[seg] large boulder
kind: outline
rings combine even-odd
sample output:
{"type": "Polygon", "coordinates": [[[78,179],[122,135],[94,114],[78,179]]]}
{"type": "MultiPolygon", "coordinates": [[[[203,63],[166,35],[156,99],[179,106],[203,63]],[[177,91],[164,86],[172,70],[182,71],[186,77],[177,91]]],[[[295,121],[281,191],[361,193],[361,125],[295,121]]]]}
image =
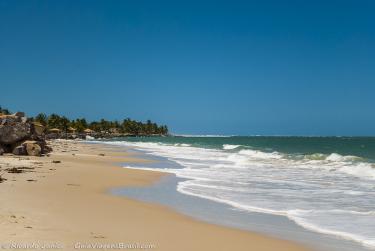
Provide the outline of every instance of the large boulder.
{"type": "Polygon", "coordinates": [[[31,134],[31,124],[27,123],[27,119],[24,118],[26,117],[21,117],[14,115],[3,115],[1,116],[0,117],[0,144],[13,144],[28,138],[31,134]]]}
{"type": "Polygon", "coordinates": [[[4,152],[8,153],[12,153],[16,155],[25,155],[38,156],[47,153],[53,150],[47,146],[45,139],[45,127],[39,123],[30,121],[23,112],[18,112],[11,115],[0,115],[0,155],[4,152]]]}
{"type": "Polygon", "coordinates": [[[42,152],[42,148],[41,147],[38,143],[37,141],[24,141],[26,142],[22,143],[22,146],[26,149],[27,155],[32,156],[40,156],[42,152]]]}

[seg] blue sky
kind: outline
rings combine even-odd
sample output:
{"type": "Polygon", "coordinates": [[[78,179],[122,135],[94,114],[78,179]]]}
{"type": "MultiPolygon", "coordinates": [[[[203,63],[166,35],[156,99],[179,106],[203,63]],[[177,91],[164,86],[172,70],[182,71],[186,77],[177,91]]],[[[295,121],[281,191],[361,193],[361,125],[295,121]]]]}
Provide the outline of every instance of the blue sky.
{"type": "Polygon", "coordinates": [[[83,116],[89,119],[120,119],[128,117],[140,120],[151,119],[158,122],[168,124],[172,132],[190,134],[345,135],[375,135],[375,1],[369,1],[188,1],[22,1],[0,0],[0,104],[14,110],[23,110],[32,116],[41,111],[48,113],[56,112],[74,118],[83,116]]]}

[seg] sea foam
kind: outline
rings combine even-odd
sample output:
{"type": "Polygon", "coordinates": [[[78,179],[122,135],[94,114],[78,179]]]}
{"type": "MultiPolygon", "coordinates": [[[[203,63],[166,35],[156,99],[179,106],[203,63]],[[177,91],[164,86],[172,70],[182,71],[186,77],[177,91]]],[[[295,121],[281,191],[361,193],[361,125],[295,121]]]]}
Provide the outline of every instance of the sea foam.
{"type": "MultiPolygon", "coordinates": [[[[375,172],[373,164],[355,156],[344,156],[336,153],[326,154],[318,153],[300,156],[292,156],[274,151],[267,152],[248,148],[244,149],[239,145],[223,145],[223,149],[211,149],[195,147],[187,144],[170,144],[150,142],[127,142],[121,141],[107,143],[135,147],[149,154],[164,157],[179,164],[181,167],[161,169],[187,179],[178,184],[177,190],[182,193],[224,203],[240,210],[285,216],[306,229],[355,241],[364,245],[375,249],[375,192],[374,188],[375,172]]],[[[158,168],[134,167],[149,170],[161,170],[158,168]]]]}
{"type": "Polygon", "coordinates": [[[223,144],[223,149],[226,150],[230,150],[235,149],[241,146],[242,145],[235,145],[227,144],[223,144]]]}

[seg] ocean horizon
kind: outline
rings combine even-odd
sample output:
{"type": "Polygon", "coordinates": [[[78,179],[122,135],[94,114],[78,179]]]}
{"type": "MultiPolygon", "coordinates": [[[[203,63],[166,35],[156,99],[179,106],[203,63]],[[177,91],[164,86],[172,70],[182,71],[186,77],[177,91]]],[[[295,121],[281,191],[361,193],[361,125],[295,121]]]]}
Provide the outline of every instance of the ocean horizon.
{"type": "Polygon", "coordinates": [[[353,138],[375,138],[375,135],[308,135],[300,134],[302,135],[294,134],[296,135],[290,134],[239,134],[186,134],[170,133],[169,136],[174,137],[294,137],[298,138],[302,137],[307,138],[340,138],[344,137],[353,138]]]}

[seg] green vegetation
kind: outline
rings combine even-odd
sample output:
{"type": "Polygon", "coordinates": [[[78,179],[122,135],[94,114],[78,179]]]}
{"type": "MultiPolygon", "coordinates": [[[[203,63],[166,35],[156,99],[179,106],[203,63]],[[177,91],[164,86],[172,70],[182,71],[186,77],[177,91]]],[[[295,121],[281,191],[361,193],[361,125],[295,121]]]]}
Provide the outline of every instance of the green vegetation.
{"type": "Polygon", "coordinates": [[[0,105],[0,113],[5,115],[9,115],[10,113],[11,112],[7,109],[3,109],[0,105]]]}
{"type": "Polygon", "coordinates": [[[74,128],[78,132],[82,132],[86,129],[90,129],[96,132],[101,133],[116,133],[136,135],[148,135],[157,134],[164,135],[168,134],[168,130],[167,126],[163,125],[159,126],[149,120],[145,123],[138,121],[132,120],[128,118],[121,122],[117,121],[108,121],[103,119],[89,123],[83,118],[72,120],[70,120],[64,116],[60,116],[56,114],[51,114],[48,118],[45,114],[41,113],[36,116],[34,120],[46,126],[50,129],[55,128],[66,131],[70,128],[74,128]]]}
{"type": "MultiPolygon", "coordinates": [[[[83,132],[87,129],[90,129],[97,133],[113,133],[135,135],[135,136],[142,135],[168,135],[168,127],[165,125],[159,125],[149,120],[145,123],[138,121],[132,120],[128,118],[121,121],[109,121],[102,119],[99,121],[87,122],[85,118],[80,118],[73,120],[68,119],[67,117],[56,114],[52,114],[48,116],[43,113],[39,113],[38,115],[31,119],[50,129],[56,128],[62,130],[60,131],[66,132],[70,129],[75,129],[79,133],[83,132]]],[[[0,113],[6,114],[10,114],[10,111],[6,109],[2,109],[0,105],[0,113]]]]}

